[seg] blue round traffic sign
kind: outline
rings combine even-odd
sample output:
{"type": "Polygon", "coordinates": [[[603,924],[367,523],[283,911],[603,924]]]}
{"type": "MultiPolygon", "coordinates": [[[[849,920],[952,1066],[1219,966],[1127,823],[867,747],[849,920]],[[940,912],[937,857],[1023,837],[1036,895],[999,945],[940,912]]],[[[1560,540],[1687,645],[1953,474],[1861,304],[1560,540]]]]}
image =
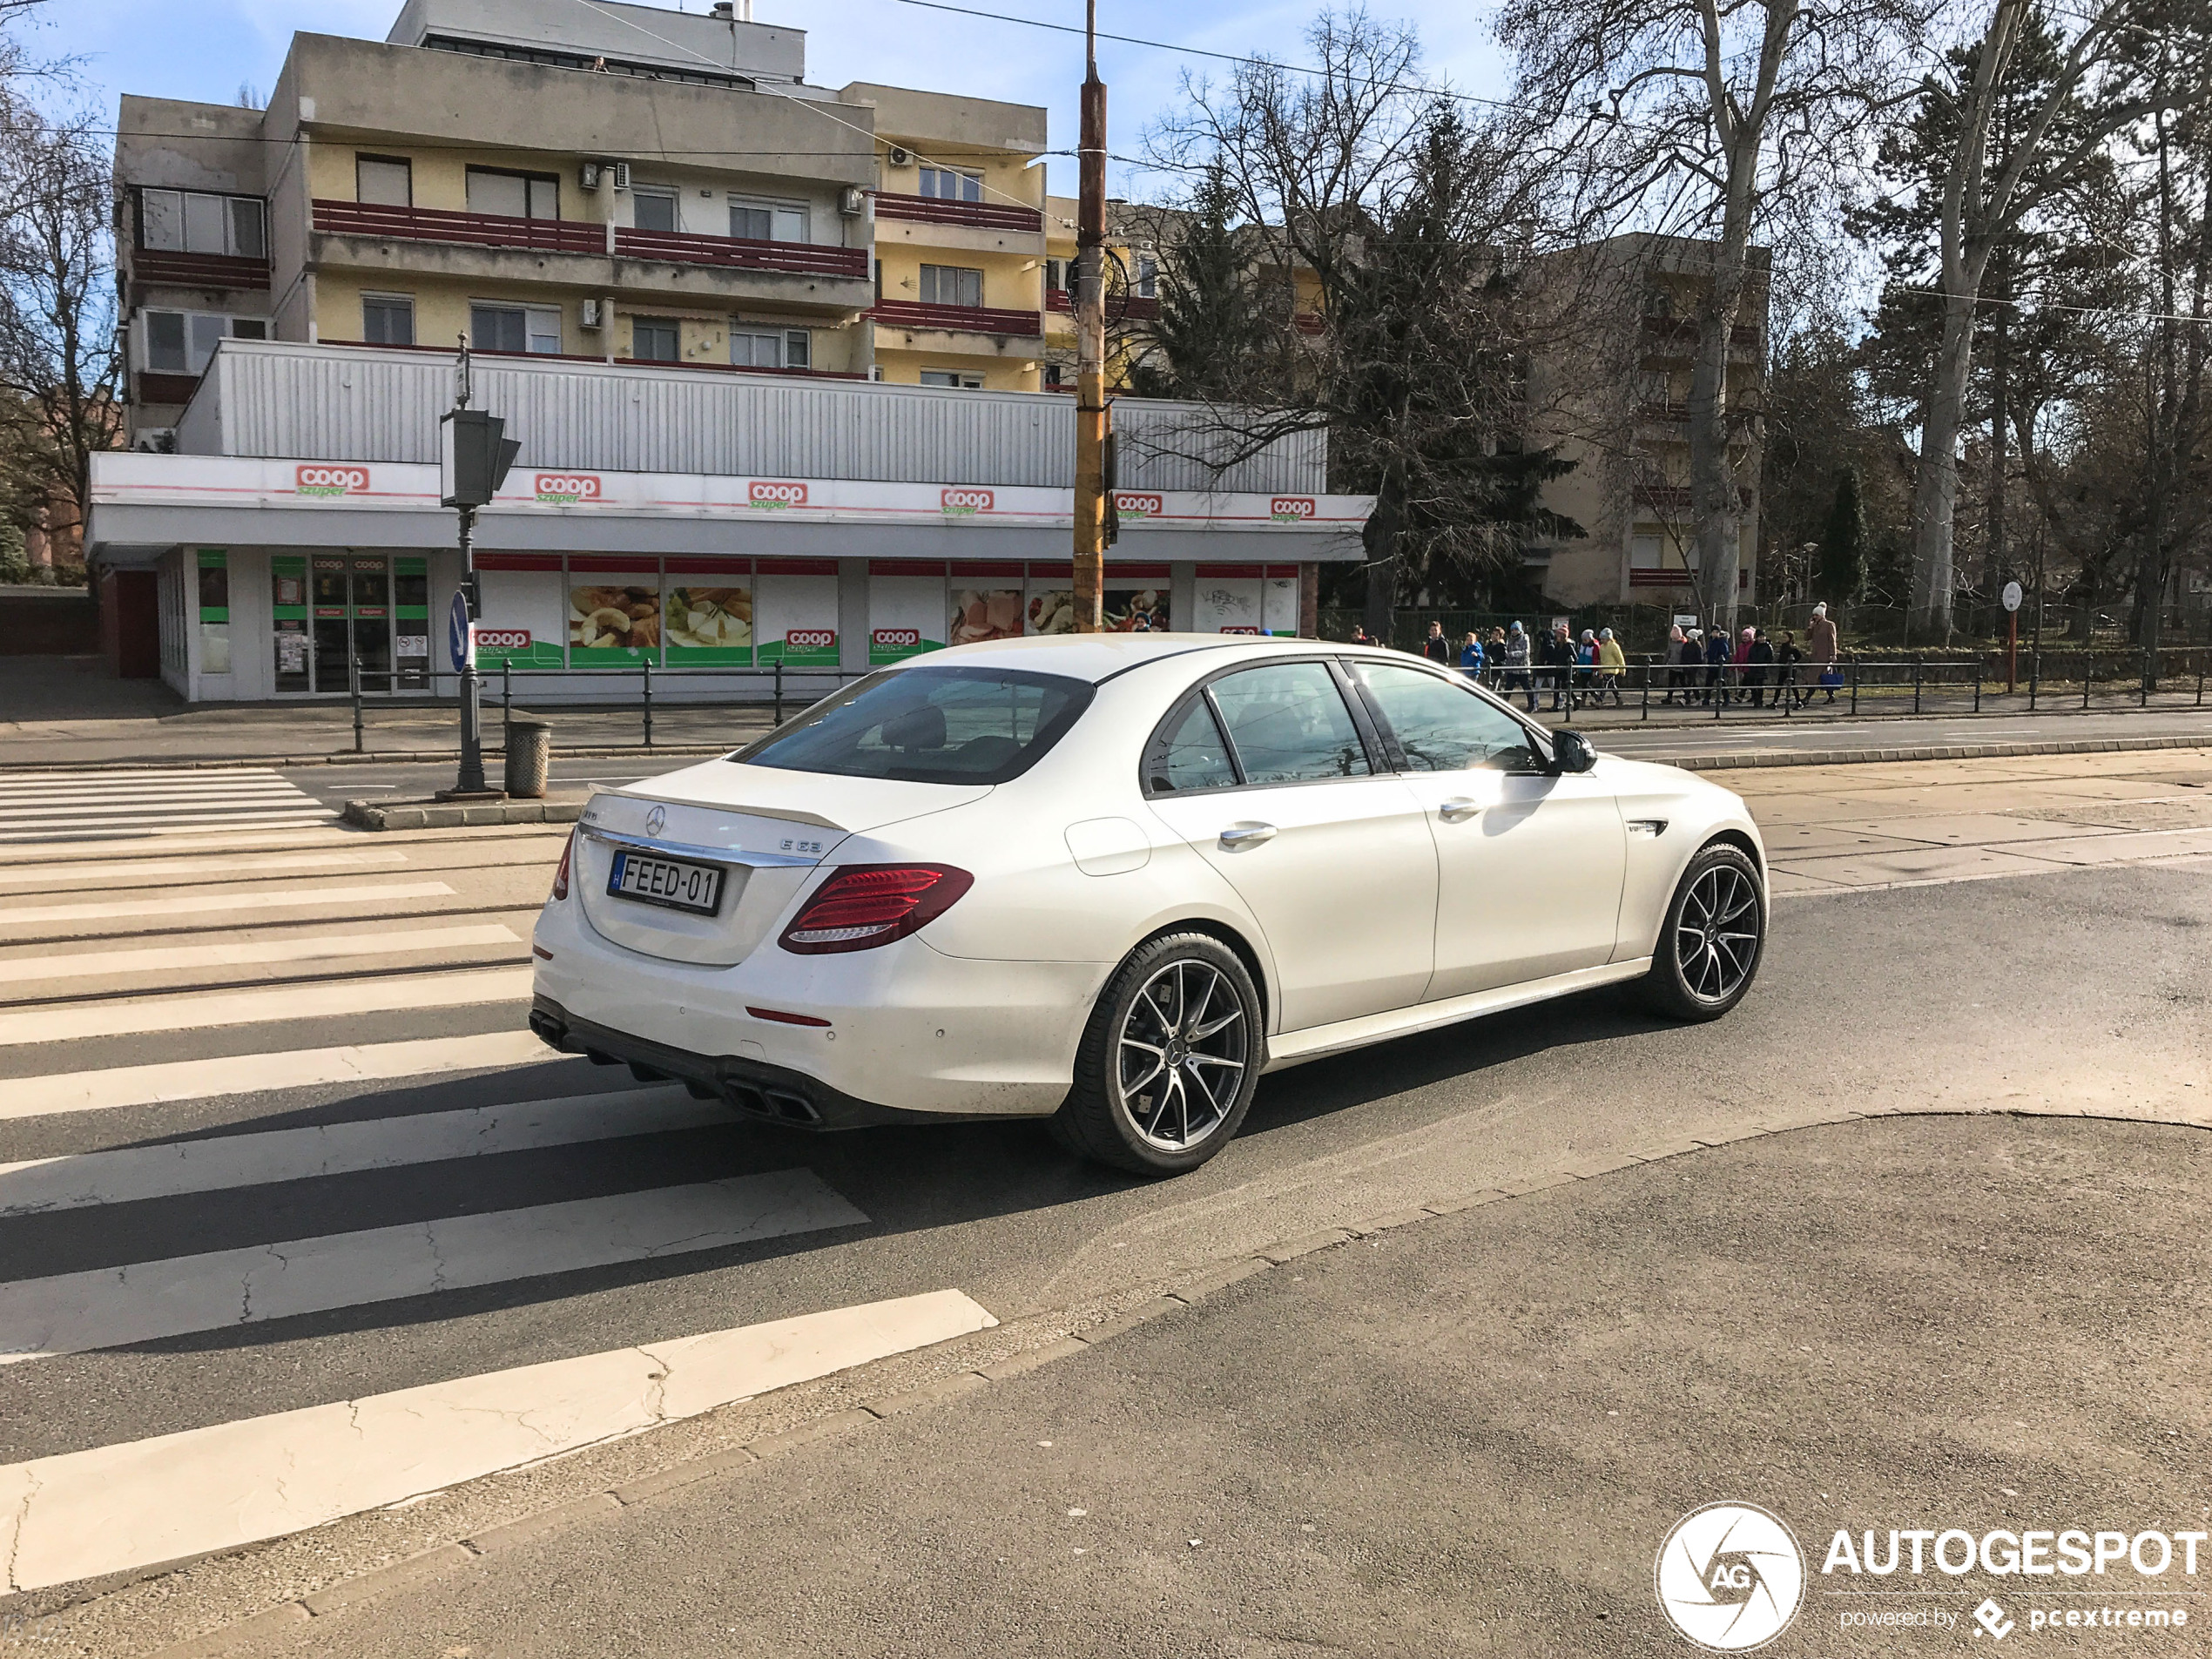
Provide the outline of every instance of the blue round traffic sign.
{"type": "Polygon", "coordinates": [[[449,653],[454,671],[459,671],[470,665],[473,660],[472,640],[467,595],[457,590],[453,597],[449,611],[448,641],[449,653]]]}

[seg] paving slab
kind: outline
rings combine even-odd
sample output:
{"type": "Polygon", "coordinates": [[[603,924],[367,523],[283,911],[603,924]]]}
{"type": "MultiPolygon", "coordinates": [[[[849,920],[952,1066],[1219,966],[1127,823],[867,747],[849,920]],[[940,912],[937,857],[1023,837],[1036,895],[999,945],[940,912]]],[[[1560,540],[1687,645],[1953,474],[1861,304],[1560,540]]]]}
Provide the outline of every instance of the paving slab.
{"type": "Polygon", "coordinates": [[[2049,869],[2048,863],[1975,846],[1939,846],[1917,850],[1860,856],[1799,859],[1776,868],[1847,887],[1869,886],[1925,880],[2034,873],[2049,869]]]}

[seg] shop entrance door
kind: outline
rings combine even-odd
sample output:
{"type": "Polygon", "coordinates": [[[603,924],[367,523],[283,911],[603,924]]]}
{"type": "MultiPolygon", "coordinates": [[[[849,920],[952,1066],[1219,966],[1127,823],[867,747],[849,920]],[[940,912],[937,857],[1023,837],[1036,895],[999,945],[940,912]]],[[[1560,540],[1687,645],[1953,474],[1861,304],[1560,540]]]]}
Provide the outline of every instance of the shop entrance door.
{"type": "Polygon", "coordinates": [[[395,560],[382,556],[320,555],[311,561],[313,690],[319,693],[347,693],[349,689],[349,658],[357,661],[362,694],[381,696],[401,689],[421,689],[428,685],[427,582],[424,562],[418,558],[399,559],[398,593],[395,593],[395,560]],[[404,660],[395,660],[395,625],[405,640],[404,660]]]}

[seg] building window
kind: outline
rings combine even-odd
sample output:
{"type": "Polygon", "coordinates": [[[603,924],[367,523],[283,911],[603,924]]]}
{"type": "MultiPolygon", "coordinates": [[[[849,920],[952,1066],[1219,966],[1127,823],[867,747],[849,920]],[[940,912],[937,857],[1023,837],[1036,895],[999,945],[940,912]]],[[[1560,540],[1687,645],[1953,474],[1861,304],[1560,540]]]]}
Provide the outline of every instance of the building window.
{"type": "Polygon", "coordinates": [[[382,157],[356,153],[356,196],[360,203],[404,207],[412,206],[411,164],[407,158],[382,157]]]}
{"type": "Polygon", "coordinates": [[[1063,370],[1062,366],[1057,364],[1047,364],[1042,370],[1042,384],[1047,389],[1058,390],[1063,386],[1063,370]]]}
{"type": "Polygon", "coordinates": [[[1143,256],[1136,260],[1136,285],[1138,295],[1146,298],[1156,298],[1157,292],[1158,263],[1155,257],[1143,256]]]}
{"type": "Polygon", "coordinates": [[[733,327],[731,335],[731,361],[735,367],[806,368],[811,366],[811,333],[803,329],[767,331],[752,328],[733,327]]]}
{"type": "Polygon", "coordinates": [[[363,317],[363,339],[367,343],[411,347],[415,342],[414,312],[412,296],[363,294],[362,298],[363,317]]]}
{"type": "Polygon", "coordinates": [[[642,231],[674,233],[679,230],[678,192],[672,188],[639,186],[631,192],[634,227],[642,231]]]}
{"type": "Polygon", "coordinates": [[[1071,261],[1059,259],[1049,259],[1045,261],[1045,287],[1049,292],[1067,293],[1070,287],[1071,261]]]}
{"type": "Polygon", "coordinates": [[[981,172],[927,166],[919,168],[919,194],[926,198],[979,203],[982,199],[982,176],[981,172]]]}
{"type": "Polygon", "coordinates": [[[678,322],[671,319],[641,318],[632,320],[632,358],[641,361],[674,362],[680,359],[679,328],[678,322]]]}
{"type": "Polygon", "coordinates": [[[923,369],[919,375],[920,384],[927,387],[941,387],[969,389],[982,389],[983,379],[980,374],[968,372],[923,369]]]}
{"type": "Polygon", "coordinates": [[[920,268],[921,275],[920,286],[921,301],[926,304],[980,307],[982,304],[983,272],[980,269],[922,264],[920,268]]]}
{"type": "Polygon", "coordinates": [[[223,255],[256,259],[266,258],[263,205],[259,199],[199,192],[150,189],[140,192],[139,246],[148,250],[223,255]]]}
{"type": "Polygon", "coordinates": [[[470,344],[477,350],[559,355],[562,350],[562,317],[558,308],[472,304],[470,309],[470,344]]]}
{"type": "Polygon", "coordinates": [[[807,212],[803,206],[734,197],[730,199],[730,236],[739,239],[805,244],[810,239],[807,212]]]}
{"type": "Polygon", "coordinates": [[[466,170],[466,207],[470,213],[515,218],[559,219],[558,179],[551,175],[529,174],[470,166],[466,170]]]}
{"type": "Polygon", "coordinates": [[[1657,535],[1636,535],[1632,537],[1629,550],[1629,569],[1634,570],[1656,570],[1662,567],[1662,541],[1657,535]]]}
{"type": "Polygon", "coordinates": [[[150,310],[144,313],[140,368],[151,373],[200,375],[221,340],[225,338],[266,339],[266,320],[212,314],[150,310]]]}

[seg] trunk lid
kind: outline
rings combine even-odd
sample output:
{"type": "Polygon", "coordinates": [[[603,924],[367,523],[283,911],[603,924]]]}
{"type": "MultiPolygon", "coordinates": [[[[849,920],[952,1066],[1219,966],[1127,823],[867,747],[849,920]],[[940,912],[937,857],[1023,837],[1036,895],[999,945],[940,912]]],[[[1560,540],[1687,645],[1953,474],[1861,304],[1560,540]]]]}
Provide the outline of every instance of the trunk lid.
{"type": "Polygon", "coordinates": [[[791,772],[715,760],[624,788],[594,794],[579,823],[572,872],[584,913],[594,930],[616,943],[661,959],[725,967],[743,961],[766,941],[770,928],[838,847],[853,835],[978,800],[990,792],[988,786],[948,786],[791,772]],[[715,912],[708,915],[610,892],[617,859],[658,858],[723,872],[715,912]]]}

